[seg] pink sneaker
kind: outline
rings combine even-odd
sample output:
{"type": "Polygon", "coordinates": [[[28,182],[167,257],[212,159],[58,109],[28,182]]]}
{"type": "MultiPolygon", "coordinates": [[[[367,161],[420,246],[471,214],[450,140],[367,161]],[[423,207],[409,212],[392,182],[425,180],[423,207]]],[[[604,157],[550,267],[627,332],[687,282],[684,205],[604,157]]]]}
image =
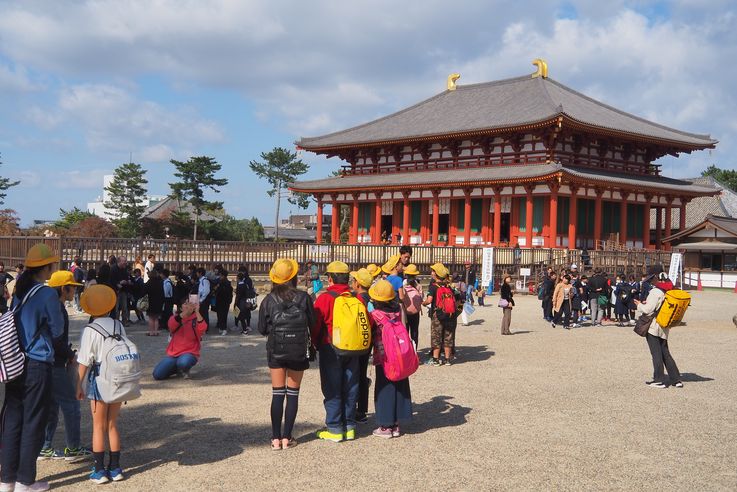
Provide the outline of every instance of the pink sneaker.
{"type": "Polygon", "coordinates": [[[393,433],[392,428],[378,427],[371,433],[375,436],[387,439],[393,437],[393,433]]]}

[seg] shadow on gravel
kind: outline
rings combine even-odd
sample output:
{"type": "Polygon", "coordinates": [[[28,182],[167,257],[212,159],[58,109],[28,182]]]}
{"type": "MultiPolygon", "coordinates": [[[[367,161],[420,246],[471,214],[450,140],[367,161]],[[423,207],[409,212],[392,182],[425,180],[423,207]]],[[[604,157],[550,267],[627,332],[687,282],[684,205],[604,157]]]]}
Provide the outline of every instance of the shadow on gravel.
{"type": "Polygon", "coordinates": [[[457,357],[453,362],[454,365],[459,365],[468,362],[478,362],[487,360],[494,356],[495,352],[488,349],[488,346],[457,346],[457,357]]]}
{"type": "Polygon", "coordinates": [[[513,335],[525,334],[532,333],[532,331],[525,331],[521,330],[519,331],[514,331],[510,333],[513,335]]]}
{"type": "Polygon", "coordinates": [[[713,381],[714,378],[702,376],[692,373],[681,373],[681,381],[686,382],[700,382],[713,381]]]}
{"type": "Polygon", "coordinates": [[[413,418],[411,423],[407,425],[409,432],[416,434],[420,434],[430,430],[447,427],[454,427],[462,425],[467,422],[467,415],[471,412],[471,408],[452,403],[454,397],[445,395],[440,395],[432,398],[430,401],[413,405],[413,418]]]}
{"type": "MultiPolygon", "coordinates": [[[[121,462],[128,476],[138,474],[172,462],[180,466],[191,466],[218,462],[239,454],[248,446],[263,445],[263,437],[271,432],[270,427],[225,423],[217,418],[192,419],[175,410],[181,404],[170,402],[153,404],[136,404],[123,408],[120,415],[123,444],[121,462]]],[[[75,483],[80,483],[88,479],[90,464],[87,462],[80,467],[44,478],[52,482],[54,488],[75,483]]]]}

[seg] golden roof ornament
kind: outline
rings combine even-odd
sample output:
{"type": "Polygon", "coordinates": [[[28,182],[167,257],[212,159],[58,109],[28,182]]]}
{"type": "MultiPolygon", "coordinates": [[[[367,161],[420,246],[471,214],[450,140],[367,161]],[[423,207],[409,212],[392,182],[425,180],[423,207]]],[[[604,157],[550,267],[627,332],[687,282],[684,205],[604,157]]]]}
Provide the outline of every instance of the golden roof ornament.
{"type": "Polygon", "coordinates": [[[533,60],[532,64],[537,66],[537,71],[532,74],[532,78],[542,77],[543,78],[548,78],[548,69],[546,61],[540,58],[536,58],[538,59],[533,60]]]}
{"type": "Polygon", "coordinates": [[[456,81],[460,78],[460,74],[458,73],[453,73],[448,76],[447,81],[447,90],[452,91],[456,90],[456,81]]]}

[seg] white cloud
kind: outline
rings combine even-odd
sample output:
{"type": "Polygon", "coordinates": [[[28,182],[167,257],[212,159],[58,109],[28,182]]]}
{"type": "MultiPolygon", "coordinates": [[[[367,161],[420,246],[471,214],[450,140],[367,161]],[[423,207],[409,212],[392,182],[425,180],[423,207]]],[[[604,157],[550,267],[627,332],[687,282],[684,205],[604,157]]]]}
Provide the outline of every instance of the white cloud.
{"type": "Polygon", "coordinates": [[[13,68],[0,63],[0,92],[7,93],[21,93],[39,90],[41,86],[31,81],[31,80],[26,70],[22,67],[17,67],[13,68]]]}
{"type": "Polygon", "coordinates": [[[61,189],[102,189],[103,179],[104,175],[111,174],[109,170],[92,169],[94,170],[75,170],[58,172],[56,177],[55,186],[61,189]]]}

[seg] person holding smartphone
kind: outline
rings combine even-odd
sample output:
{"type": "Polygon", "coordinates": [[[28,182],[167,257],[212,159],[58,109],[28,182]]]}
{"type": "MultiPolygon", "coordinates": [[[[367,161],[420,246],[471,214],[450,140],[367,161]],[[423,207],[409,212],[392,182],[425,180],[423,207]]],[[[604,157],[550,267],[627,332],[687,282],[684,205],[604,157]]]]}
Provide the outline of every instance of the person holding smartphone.
{"type": "Polygon", "coordinates": [[[166,350],[166,355],[156,366],[153,371],[153,377],[157,380],[164,380],[175,374],[181,375],[188,380],[190,369],[199,361],[201,348],[201,339],[207,329],[207,324],[199,311],[199,306],[197,302],[191,302],[198,299],[198,295],[191,295],[189,301],[183,304],[181,312],[170,317],[168,321],[168,329],[171,335],[171,339],[166,350]]]}

